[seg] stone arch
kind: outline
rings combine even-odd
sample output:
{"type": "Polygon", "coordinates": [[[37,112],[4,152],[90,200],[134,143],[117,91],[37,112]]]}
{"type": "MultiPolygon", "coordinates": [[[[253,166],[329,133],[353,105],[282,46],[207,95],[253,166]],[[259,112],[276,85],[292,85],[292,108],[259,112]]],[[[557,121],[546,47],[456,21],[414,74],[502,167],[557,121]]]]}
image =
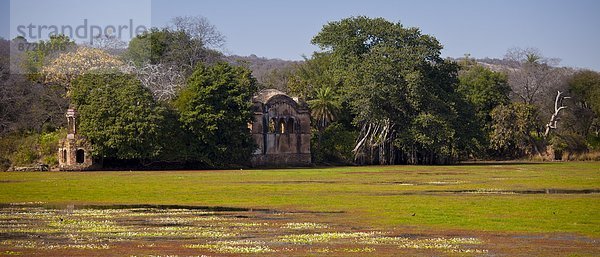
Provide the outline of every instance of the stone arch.
{"type": "Polygon", "coordinates": [[[76,162],[77,164],[81,164],[84,163],[85,159],[85,150],[81,149],[78,149],[76,152],[76,162]]]}

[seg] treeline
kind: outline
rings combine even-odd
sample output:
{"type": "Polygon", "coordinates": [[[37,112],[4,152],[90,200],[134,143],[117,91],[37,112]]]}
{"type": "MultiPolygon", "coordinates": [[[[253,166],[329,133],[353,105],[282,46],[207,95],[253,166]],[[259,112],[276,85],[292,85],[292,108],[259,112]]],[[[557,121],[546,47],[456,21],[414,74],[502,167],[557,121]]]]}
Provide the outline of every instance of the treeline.
{"type": "Polygon", "coordinates": [[[108,36],[95,39],[96,45],[78,45],[66,36],[57,36],[36,43],[43,47],[28,51],[16,51],[20,44],[27,43],[23,38],[1,41],[0,134],[0,169],[39,162],[55,166],[58,138],[64,137],[65,111],[70,105],[79,111],[79,133],[87,137],[93,145],[93,155],[118,165],[126,164],[153,165],[157,163],[195,167],[222,167],[247,164],[253,150],[247,123],[251,122],[250,99],[260,88],[275,88],[306,99],[312,111],[313,131],[312,153],[315,163],[348,164],[445,164],[467,159],[564,158],[592,159],[600,147],[600,76],[597,72],[558,67],[558,60],[544,57],[537,49],[510,49],[503,61],[485,64],[467,57],[454,60],[440,58],[442,46],[434,37],[422,34],[417,28],[410,28],[379,18],[353,17],[326,24],[311,42],[322,49],[299,63],[254,57],[227,57],[218,50],[225,38],[203,17],[176,17],[168,27],[152,29],[126,44],[108,36]]]}
{"type": "Polygon", "coordinates": [[[593,71],[558,67],[559,60],[545,57],[536,49],[510,49],[502,61],[486,60],[477,61],[467,56],[455,60],[440,58],[442,46],[435,38],[423,34],[416,28],[410,28],[381,19],[354,17],[326,24],[311,42],[322,49],[297,67],[288,79],[287,88],[290,93],[307,98],[312,108],[316,135],[314,154],[317,161],[368,164],[444,164],[473,159],[487,160],[533,158],[546,160],[561,159],[598,160],[600,147],[600,74],[593,71]]]}
{"type": "Polygon", "coordinates": [[[67,133],[60,129],[66,125],[64,116],[68,107],[78,110],[78,133],[86,137],[93,147],[92,154],[108,165],[167,167],[222,167],[247,164],[254,148],[247,125],[252,119],[251,98],[258,88],[256,80],[249,69],[241,65],[231,65],[216,48],[223,43],[223,37],[202,17],[177,17],[169,27],[153,29],[131,40],[124,50],[110,48],[121,45],[117,39],[108,37],[99,39],[100,45],[78,45],[70,39],[61,35],[39,42],[36,50],[20,52],[14,51],[21,43],[28,43],[22,38],[2,42],[3,46],[12,51],[13,63],[8,62],[8,51],[4,52],[2,87],[0,136],[2,169],[10,166],[29,165],[40,162],[55,166],[58,140],[67,133]]]}

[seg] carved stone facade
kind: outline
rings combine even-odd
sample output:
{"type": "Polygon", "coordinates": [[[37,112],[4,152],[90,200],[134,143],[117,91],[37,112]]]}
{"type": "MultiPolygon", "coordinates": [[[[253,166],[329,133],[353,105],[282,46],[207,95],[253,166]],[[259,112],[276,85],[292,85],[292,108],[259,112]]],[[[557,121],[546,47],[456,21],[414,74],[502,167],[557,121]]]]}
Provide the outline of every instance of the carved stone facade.
{"type": "Polygon", "coordinates": [[[60,170],[68,170],[73,171],[88,170],[98,168],[96,163],[91,154],[91,147],[85,138],[77,134],[77,112],[73,109],[68,109],[66,116],[68,122],[67,125],[68,130],[66,138],[60,140],[59,145],[58,157],[60,170]]]}
{"type": "Polygon", "coordinates": [[[294,99],[280,91],[272,89],[261,90],[258,95],[253,98],[254,121],[251,125],[251,129],[252,137],[259,148],[253,153],[252,166],[305,166],[311,164],[310,142],[311,138],[310,113],[307,104],[299,99],[294,99]]]}

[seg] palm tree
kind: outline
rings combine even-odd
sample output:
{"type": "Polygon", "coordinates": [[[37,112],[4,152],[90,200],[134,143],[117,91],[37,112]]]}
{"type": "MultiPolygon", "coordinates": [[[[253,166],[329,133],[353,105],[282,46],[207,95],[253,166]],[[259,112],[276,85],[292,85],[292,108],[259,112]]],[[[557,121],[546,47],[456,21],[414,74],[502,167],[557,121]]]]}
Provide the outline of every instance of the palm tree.
{"type": "Polygon", "coordinates": [[[321,150],[322,142],[322,137],[325,129],[336,117],[336,113],[338,109],[338,104],[330,87],[326,86],[319,88],[315,91],[316,94],[314,99],[308,101],[309,105],[311,109],[311,114],[313,118],[316,122],[316,126],[318,130],[318,139],[316,149],[321,150]]]}
{"type": "Polygon", "coordinates": [[[338,109],[338,104],[330,87],[325,86],[316,90],[316,95],[314,99],[309,101],[308,102],[312,111],[311,113],[313,118],[317,121],[317,128],[321,131],[329,125],[336,117],[336,113],[338,109]]]}

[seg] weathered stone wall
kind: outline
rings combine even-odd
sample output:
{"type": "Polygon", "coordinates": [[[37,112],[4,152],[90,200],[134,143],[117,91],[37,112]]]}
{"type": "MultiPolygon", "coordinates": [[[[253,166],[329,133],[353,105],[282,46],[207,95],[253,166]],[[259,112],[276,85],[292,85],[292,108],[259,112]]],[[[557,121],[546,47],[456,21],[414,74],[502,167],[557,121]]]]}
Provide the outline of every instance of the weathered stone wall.
{"type": "Polygon", "coordinates": [[[259,155],[255,155],[253,159],[253,165],[259,167],[263,166],[274,167],[282,167],[307,166],[311,165],[311,154],[309,153],[307,154],[279,154],[259,155]]]}
{"type": "Polygon", "coordinates": [[[88,170],[96,168],[96,166],[90,152],[90,148],[83,138],[69,138],[61,140],[59,144],[58,158],[59,162],[59,170],[88,170]]]}

